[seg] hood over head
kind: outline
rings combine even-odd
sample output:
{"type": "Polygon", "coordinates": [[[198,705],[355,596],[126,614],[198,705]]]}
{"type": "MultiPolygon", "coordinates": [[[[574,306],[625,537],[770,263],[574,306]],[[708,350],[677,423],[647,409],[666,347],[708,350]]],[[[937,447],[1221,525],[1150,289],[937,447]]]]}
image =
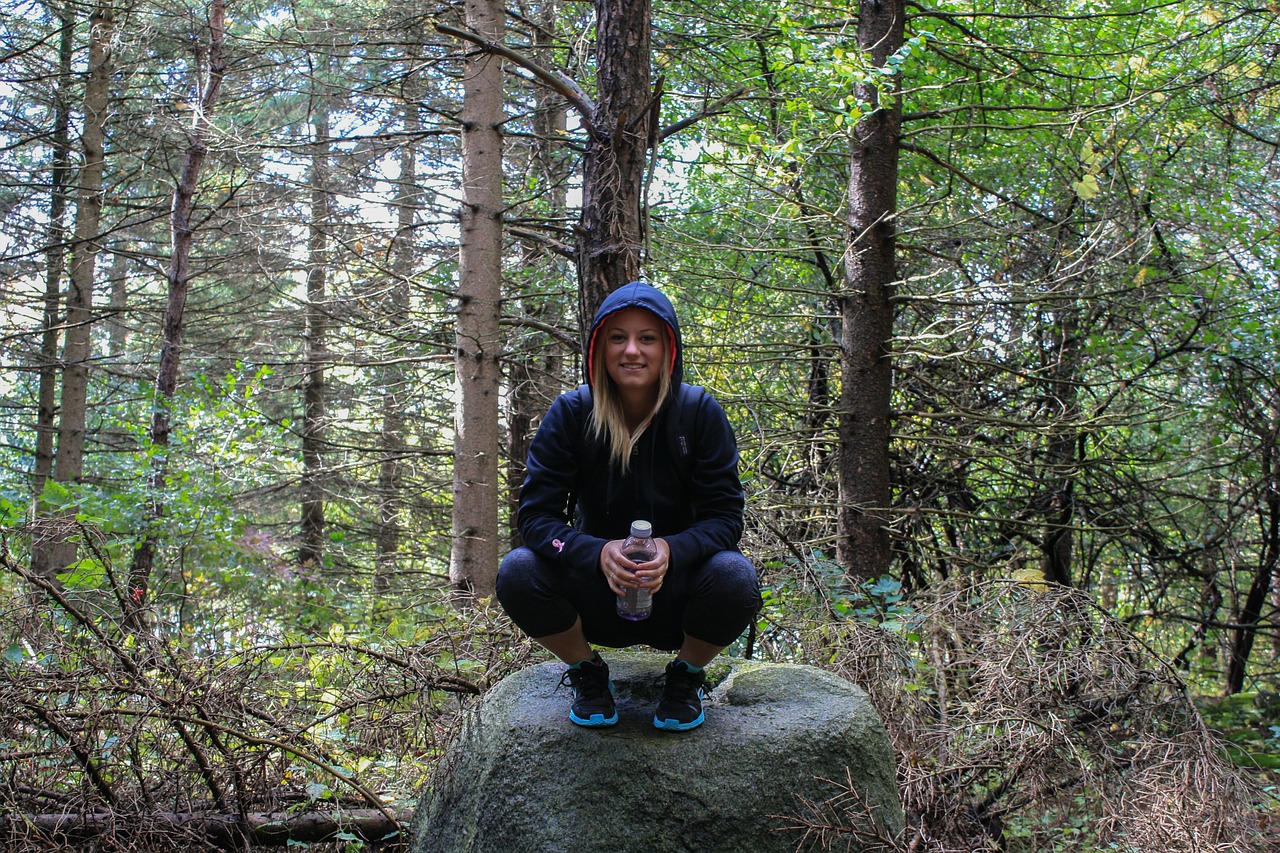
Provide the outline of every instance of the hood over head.
{"type": "Polygon", "coordinates": [[[596,313],[588,339],[586,364],[587,382],[592,383],[594,355],[597,334],[606,318],[619,311],[634,308],[645,308],[660,318],[667,327],[672,389],[673,394],[683,380],[682,338],[674,307],[668,298],[660,291],[648,283],[637,281],[625,285],[608,295],[596,313]]]}

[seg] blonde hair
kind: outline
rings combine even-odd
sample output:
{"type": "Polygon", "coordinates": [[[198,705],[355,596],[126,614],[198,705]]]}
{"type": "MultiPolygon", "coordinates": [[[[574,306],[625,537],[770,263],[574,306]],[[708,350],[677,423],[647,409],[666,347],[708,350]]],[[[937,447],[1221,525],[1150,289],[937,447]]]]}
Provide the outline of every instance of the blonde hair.
{"type": "Polygon", "coordinates": [[[592,369],[591,386],[593,404],[591,422],[593,435],[609,447],[610,462],[618,464],[624,474],[628,471],[632,452],[640,437],[651,424],[666,401],[672,385],[669,348],[673,346],[669,332],[661,336],[663,344],[662,363],[669,368],[660,371],[658,393],[654,407],[634,431],[628,429],[620,398],[613,380],[609,375],[602,351],[605,345],[604,335],[597,341],[591,362],[592,369]]]}

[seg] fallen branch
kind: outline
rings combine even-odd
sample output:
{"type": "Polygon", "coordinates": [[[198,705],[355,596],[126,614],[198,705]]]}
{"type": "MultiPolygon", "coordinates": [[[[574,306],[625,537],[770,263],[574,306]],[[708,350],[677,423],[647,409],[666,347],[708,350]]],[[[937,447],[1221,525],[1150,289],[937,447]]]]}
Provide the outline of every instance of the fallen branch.
{"type": "Polygon", "coordinates": [[[154,833],[173,837],[179,835],[197,836],[219,848],[241,850],[246,844],[282,847],[291,843],[312,843],[335,839],[340,833],[365,841],[391,840],[409,822],[410,814],[406,812],[391,815],[374,809],[342,810],[336,807],[331,812],[279,813],[256,813],[243,816],[189,813],[124,814],[115,812],[44,814],[3,814],[3,849],[18,850],[36,840],[78,843],[118,832],[127,824],[131,836],[154,833]]]}

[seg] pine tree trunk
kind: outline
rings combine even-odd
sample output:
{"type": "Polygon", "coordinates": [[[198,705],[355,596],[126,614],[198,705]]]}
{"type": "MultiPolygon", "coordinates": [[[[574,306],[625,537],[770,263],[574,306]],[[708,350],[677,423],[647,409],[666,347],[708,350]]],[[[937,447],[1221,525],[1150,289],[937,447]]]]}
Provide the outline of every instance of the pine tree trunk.
{"type": "MultiPolygon", "coordinates": [[[[499,307],[501,288],[502,201],[503,155],[500,128],[503,118],[503,74],[500,57],[482,51],[472,52],[464,74],[464,102],[462,110],[463,188],[456,350],[457,407],[455,421],[455,444],[450,582],[462,602],[493,595],[498,565],[499,441],[499,307]]],[[[503,6],[493,0],[467,0],[465,7],[468,27],[488,41],[501,43],[505,27],[503,6]]]]}
{"type": "Polygon", "coordinates": [[[309,224],[306,310],[305,315],[304,353],[303,420],[301,437],[303,468],[300,487],[301,497],[298,566],[317,568],[324,555],[325,518],[325,479],[324,466],[326,393],[325,388],[325,367],[326,363],[328,231],[332,224],[329,165],[331,153],[328,106],[322,98],[313,118],[314,138],[311,155],[311,214],[309,224]]]}
{"type": "Polygon", "coordinates": [[[1078,399],[1079,346],[1074,309],[1068,304],[1052,314],[1053,326],[1050,332],[1050,351],[1048,404],[1051,408],[1044,474],[1046,524],[1042,546],[1041,568],[1046,579],[1065,586],[1071,585],[1074,550],[1074,485],[1078,466],[1077,451],[1080,441],[1078,425],[1079,410],[1078,399]]]}
{"type": "Polygon", "coordinates": [[[660,91],[651,92],[651,3],[647,0],[596,0],[597,22],[597,104],[587,123],[588,134],[583,162],[582,204],[578,259],[579,268],[581,325],[584,333],[598,307],[609,293],[640,276],[642,247],[644,241],[643,188],[647,154],[655,139],[660,91]]]}
{"type": "Polygon", "coordinates": [[[1262,537],[1262,546],[1253,580],[1231,634],[1230,652],[1225,680],[1227,694],[1239,693],[1244,689],[1249,659],[1261,624],[1263,607],[1271,593],[1280,560],[1280,401],[1274,394],[1270,404],[1271,416],[1269,434],[1263,435],[1261,488],[1263,492],[1259,514],[1262,537]]]}
{"type": "Polygon", "coordinates": [[[128,327],[123,318],[127,309],[128,278],[129,270],[127,253],[118,247],[113,253],[113,262],[109,274],[110,294],[107,306],[109,334],[109,342],[108,353],[113,362],[123,358],[126,354],[128,339],[128,327]]]}
{"type": "MultiPolygon", "coordinates": [[[[57,413],[58,347],[67,234],[66,217],[72,168],[70,89],[73,83],[72,72],[74,18],[69,2],[55,9],[60,24],[59,43],[59,67],[55,101],[54,127],[50,143],[53,151],[44,301],[33,478],[33,490],[42,517],[47,512],[40,503],[45,484],[53,472],[57,413]]],[[[33,543],[32,568],[37,574],[52,580],[55,574],[46,540],[39,538],[33,543]]]]}
{"type": "Polygon", "coordinates": [[[190,258],[195,232],[192,217],[193,201],[208,148],[211,127],[210,120],[222,83],[225,66],[223,56],[224,0],[213,0],[210,9],[208,63],[208,74],[189,135],[185,162],[175,190],[171,214],[172,252],[167,275],[168,292],[163,325],[160,359],[149,439],[154,453],[148,482],[149,504],[144,522],[146,526],[142,539],[135,549],[129,575],[131,611],[125,624],[133,630],[145,628],[150,579],[154,566],[158,524],[166,512],[164,500],[172,422],[171,411],[179,377],[185,308],[191,275],[190,258]]]}
{"type": "MultiPolygon", "coordinates": [[[[513,549],[522,544],[516,521],[520,488],[526,474],[526,460],[533,433],[534,420],[546,410],[561,388],[560,377],[563,361],[563,344],[546,335],[545,342],[532,347],[513,347],[509,357],[510,390],[508,394],[507,495],[509,547],[513,549]]],[[[543,215],[552,222],[564,218],[567,208],[568,169],[564,140],[567,135],[567,113],[563,98],[546,88],[538,88],[538,104],[535,115],[530,168],[537,178],[545,208],[543,215]]],[[[552,65],[551,52],[554,41],[558,2],[547,2],[539,5],[539,21],[535,34],[535,59],[546,66],[552,65]]],[[[525,315],[544,327],[561,328],[565,318],[555,305],[539,296],[524,301],[525,315]]],[[[524,267],[561,270],[563,261],[546,250],[543,243],[531,240],[523,243],[524,267]]]]}
{"type": "MultiPolygon", "coordinates": [[[[840,494],[837,559],[852,579],[863,580],[887,573],[891,557],[888,529],[890,500],[889,421],[892,377],[889,344],[893,330],[892,298],[897,277],[894,252],[901,109],[891,93],[860,83],[856,95],[876,108],[855,125],[851,145],[845,285],[841,298],[843,369],[839,408],[840,456],[838,464],[840,494]]],[[[857,35],[859,45],[878,67],[903,44],[904,9],[902,0],[866,1],[861,3],[857,35]]]]}
{"type": "MultiPolygon", "coordinates": [[[[397,570],[397,555],[401,536],[400,523],[403,455],[405,451],[404,428],[405,373],[394,354],[380,371],[380,383],[382,391],[382,419],[380,431],[380,455],[377,493],[376,550],[373,586],[375,592],[384,593],[391,589],[391,580],[397,570]]],[[[414,62],[406,62],[406,98],[402,108],[402,133],[405,141],[400,152],[400,168],[394,204],[398,219],[392,250],[393,280],[385,300],[385,321],[392,332],[391,339],[398,339],[397,324],[406,323],[410,302],[409,285],[415,266],[414,228],[418,203],[416,142],[421,128],[414,62]]]]}
{"type": "MultiPolygon", "coordinates": [[[[110,111],[111,48],[114,35],[114,9],[100,4],[90,14],[90,39],[88,69],[84,95],[84,125],[81,137],[83,161],[79,172],[76,217],[71,250],[71,270],[66,305],[62,384],[58,421],[57,450],[51,477],[56,483],[75,484],[82,478],[87,416],[87,399],[93,316],[93,291],[97,255],[100,249],[106,124],[110,111]]],[[[56,574],[75,561],[78,549],[71,520],[75,511],[64,509],[38,537],[32,548],[40,554],[33,561],[44,575],[56,574]]]]}

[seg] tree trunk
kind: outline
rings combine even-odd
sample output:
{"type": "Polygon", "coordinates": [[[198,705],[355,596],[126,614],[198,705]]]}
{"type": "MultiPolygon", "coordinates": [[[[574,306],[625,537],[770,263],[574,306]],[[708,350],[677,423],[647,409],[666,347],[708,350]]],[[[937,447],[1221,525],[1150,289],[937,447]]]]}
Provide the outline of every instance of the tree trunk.
{"type": "MultiPolygon", "coordinates": [[[[472,52],[464,76],[464,101],[462,110],[463,188],[456,351],[458,405],[456,410],[452,535],[449,581],[462,600],[493,595],[498,565],[499,337],[499,306],[501,287],[502,195],[502,166],[503,74],[500,57],[483,51],[472,52]]],[[[494,0],[466,0],[466,21],[471,30],[490,42],[501,43],[505,27],[503,6],[494,0]]]]}
{"type": "Polygon", "coordinates": [[[1261,489],[1265,490],[1258,515],[1262,530],[1262,546],[1255,575],[1231,636],[1230,655],[1225,679],[1227,694],[1234,694],[1243,691],[1250,656],[1261,620],[1262,608],[1271,592],[1280,558],[1280,466],[1277,457],[1280,446],[1280,401],[1273,397],[1271,404],[1271,434],[1263,437],[1261,489]]]}
{"type": "Polygon", "coordinates": [[[303,468],[300,485],[301,499],[298,566],[318,568],[324,553],[325,521],[325,475],[324,471],[325,423],[325,366],[326,362],[328,231],[332,224],[331,196],[329,191],[331,145],[327,99],[319,95],[313,118],[314,140],[311,155],[311,212],[309,224],[306,309],[305,314],[304,355],[303,420],[301,437],[303,468]]]}
{"type": "Polygon", "coordinates": [[[168,293],[163,325],[161,350],[149,440],[154,453],[148,481],[149,504],[146,513],[144,534],[134,552],[129,574],[130,601],[133,607],[125,623],[134,631],[145,627],[145,611],[155,554],[158,524],[165,514],[164,493],[168,468],[168,452],[172,427],[171,410],[178,382],[183,332],[183,319],[191,274],[190,257],[195,233],[192,221],[192,206],[204,160],[208,151],[211,118],[222,83],[225,66],[223,56],[224,0],[212,0],[209,22],[208,72],[190,130],[184,165],[175,190],[171,216],[172,253],[167,274],[168,293]]]}
{"type": "Polygon", "coordinates": [[[108,355],[113,362],[123,358],[126,354],[128,339],[128,326],[124,320],[127,304],[129,266],[126,252],[118,245],[114,250],[112,265],[108,275],[110,287],[109,301],[107,306],[109,334],[108,355]]]}
{"type": "MultiPolygon", "coordinates": [[[[561,388],[559,379],[563,361],[563,344],[551,336],[540,336],[540,343],[533,347],[514,347],[508,357],[509,365],[507,472],[508,546],[513,549],[522,544],[516,521],[520,488],[526,474],[526,460],[533,433],[534,420],[545,411],[561,388]]],[[[567,111],[561,95],[541,86],[535,93],[538,103],[535,115],[529,167],[537,182],[544,207],[543,215],[552,222],[563,220],[567,207],[567,185],[569,173],[564,142],[567,134],[567,111]]],[[[545,2],[538,7],[539,17],[534,36],[535,60],[549,67],[559,3],[545,2]]],[[[562,269],[563,259],[547,250],[543,242],[530,240],[523,243],[523,267],[572,273],[562,269]]],[[[547,328],[560,328],[565,318],[555,305],[539,295],[522,301],[526,316],[547,328]]]]}
{"type": "Polygon", "coordinates": [[[1270,598],[1271,608],[1271,616],[1269,628],[1270,642],[1270,654],[1272,660],[1280,660],[1280,584],[1275,584],[1273,579],[1270,598]]]}
{"type": "MultiPolygon", "coordinates": [[[[831,319],[825,321],[816,315],[808,328],[805,350],[808,366],[808,379],[806,385],[806,402],[802,419],[809,467],[806,477],[810,485],[817,483],[823,475],[829,448],[824,436],[833,411],[831,400],[831,370],[833,358],[830,342],[841,339],[839,306],[834,298],[829,298],[819,314],[827,314],[831,319]]],[[[812,248],[814,268],[821,277],[821,288],[828,293],[835,293],[839,286],[838,275],[822,248],[823,242],[813,222],[823,213],[807,202],[803,171],[797,162],[788,165],[789,178],[788,185],[791,199],[804,214],[804,232],[812,248]]],[[[781,118],[780,109],[788,96],[777,90],[776,59],[771,57],[765,39],[757,39],[756,44],[761,78],[769,95],[769,129],[775,144],[784,145],[791,136],[791,130],[781,118]]]]}
{"type": "MultiPolygon", "coordinates": [[[[84,96],[85,120],[81,137],[83,161],[79,173],[75,228],[71,249],[71,267],[66,309],[62,384],[58,423],[57,448],[52,475],[53,481],[64,484],[79,483],[83,473],[83,456],[86,430],[88,380],[93,314],[93,290],[99,245],[105,159],[105,128],[110,109],[110,81],[114,27],[113,8],[98,4],[91,13],[88,70],[84,96]]],[[[78,550],[72,527],[73,510],[64,510],[33,547],[43,552],[37,561],[45,575],[56,574],[75,561],[78,550]]]]}
{"type": "MultiPolygon", "coordinates": [[[[897,278],[895,264],[895,223],[901,114],[893,92],[880,93],[873,85],[858,84],[857,98],[875,108],[855,124],[851,144],[845,288],[839,300],[842,322],[842,377],[839,408],[840,453],[838,474],[840,496],[837,559],[853,580],[860,581],[887,573],[891,556],[888,528],[890,500],[889,421],[892,378],[889,345],[893,327],[892,295],[897,278]]],[[[904,9],[902,0],[862,1],[857,32],[859,46],[878,68],[903,45],[904,9]]]]}
{"type": "Polygon", "coordinates": [[[1065,586],[1072,585],[1074,498],[1074,485],[1078,467],[1077,450],[1080,440],[1078,421],[1079,412],[1078,399],[1079,346],[1074,306],[1067,304],[1053,312],[1050,336],[1048,403],[1050,407],[1045,465],[1043,477],[1047,493],[1044,497],[1046,525],[1042,546],[1041,568],[1046,579],[1065,586]]]}
{"type": "Polygon", "coordinates": [[[582,205],[578,249],[581,325],[584,336],[597,308],[610,292],[640,276],[644,228],[642,195],[647,154],[655,139],[661,89],[651,92],[651,0],[596,0],[597,24],[597,104],[587,120],[587,139],[583,163],[582,205]]]}
{"type": "MultiPolygon", "coordinates": [[[[377,489],[376,550],[373,589],[378,593],[388,592],[397,567],[397,555],[401,536],[400,523],[403,456],[405,451],[404,426],[405,373],[397,357],[393,356],[380,371],[382,394],[382,419],[380,431],[381,454],[377,489]]],[[[393,280],[385,299],[385,321],[392,331],[391,340],[399,340],[398,325],[406,322],[410,303],[409,283],[415,267],[414,229],[419,202],[416,149],[420,128],[418,73],[412,60],[406,66],[406,94],[402,109],[402,127],[404,142],[400,152],[400,168],[394,204],[398,219],[392,249],[393,280]]]]}
{"type": "MultiPolygon", "coordinates": [[[[74,18],[69,2],[53,10],[60,24],[58,81],[56,85],[54,126],[50,143],[53,150],[44,300],[33,479],[33,492],[39,506],[45,483],[52,474],[54,461],[54,438],[56,433],[59,326],[62,300],[61,292],[66,254],[68,193],[71,178],[70,91],[73,82],[72,73],[74,18]]],[[[34,572],[52,580],[55,572],[50,565],[50,551],[42,538],[33,543],[32,565],[34,572]]],[[[40,516],[47,515],[47,510],[41,505],[40,516]]]]}

